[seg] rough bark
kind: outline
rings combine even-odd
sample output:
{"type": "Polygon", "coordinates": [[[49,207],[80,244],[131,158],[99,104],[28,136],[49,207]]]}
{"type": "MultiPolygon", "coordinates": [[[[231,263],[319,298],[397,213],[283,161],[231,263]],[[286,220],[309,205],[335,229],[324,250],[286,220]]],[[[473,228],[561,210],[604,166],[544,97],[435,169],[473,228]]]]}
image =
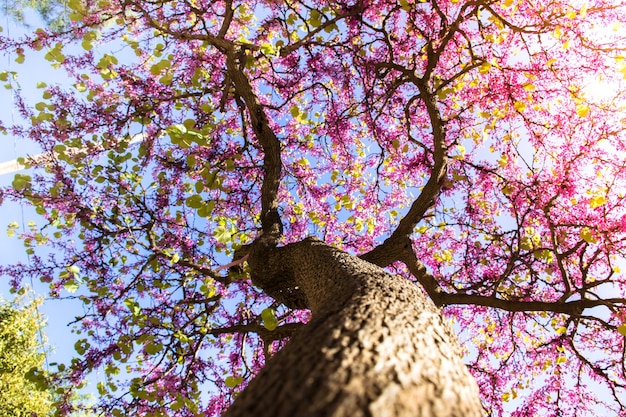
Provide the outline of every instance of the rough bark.
{"type": "Polygon", "coordinates": [[[310,322],[295,334],[286,346],[272,358],[226,412],[225,417],[252,416],[292,417],[429,416],[478,416],[482,414],[477,385],[460,358],[455,336],[443,320],[439,309],[412,283],[400,277],[391,275],[375,265],[331,247],[316,239],[311,238],[278,249],[257,243],[251,249],[249,259],[253,282],[263,288],[269,288],[275,297],[288,304],[304,303],[313,312],[310,322]]]}

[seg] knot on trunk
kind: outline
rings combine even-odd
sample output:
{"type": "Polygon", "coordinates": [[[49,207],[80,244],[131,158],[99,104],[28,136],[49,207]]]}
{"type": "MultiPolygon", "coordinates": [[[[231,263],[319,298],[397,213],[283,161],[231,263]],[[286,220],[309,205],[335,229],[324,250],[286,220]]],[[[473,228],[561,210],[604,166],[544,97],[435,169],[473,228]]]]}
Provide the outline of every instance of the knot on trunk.
{"type": "Polygon", "coordinates": [[[360,277],[364,273],[368,273],[374,266],[349,255],[331,246],[316,238],[310,237],[298,242],[281,247],[276,247],[271,236],[262,235],[252,244],[248,261],[251,271],[252,282],[278,301],[292,308],[309,308],[313,314],[337,310],[353,295],[362,284],[360,277]]]}
{"type": "Polygon", "coordinates": [[[251,279],[253,284],[263,289],[266,293],[277,301],[293,309],[304,309],[309,307],[307,298],[296,282],[292,262],[289,261],[289,253],[283,248],[276,247],[272,236],[261,236],[254,241],[250,249],[248,261],[251,272],[251,279]]]}

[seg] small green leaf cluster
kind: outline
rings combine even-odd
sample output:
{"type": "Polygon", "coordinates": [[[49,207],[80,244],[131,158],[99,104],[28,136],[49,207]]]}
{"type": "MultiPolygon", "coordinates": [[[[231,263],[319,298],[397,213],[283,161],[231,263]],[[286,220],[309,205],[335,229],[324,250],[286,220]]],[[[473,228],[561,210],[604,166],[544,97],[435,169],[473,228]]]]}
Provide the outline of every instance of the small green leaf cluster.
{"type": "Polygon", "coordinates": [[[180,125],[174,125],[167,128],[166,131],[170,138],[173,145],[176,145],[184,149],[189,148],[194,144],[198,146],[208,146],[210,142],[208,134],[209,132],[209,128],[197,129],[194,126],[195,122],[189,119],[180,125]]]}

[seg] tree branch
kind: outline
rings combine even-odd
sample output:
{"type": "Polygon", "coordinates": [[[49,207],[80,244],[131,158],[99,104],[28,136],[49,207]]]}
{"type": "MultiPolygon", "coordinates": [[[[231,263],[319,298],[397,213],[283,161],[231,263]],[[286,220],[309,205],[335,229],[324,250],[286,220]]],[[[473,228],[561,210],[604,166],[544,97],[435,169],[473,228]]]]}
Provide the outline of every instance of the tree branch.
{"type": "Polygon", "coordinates": [[[456,294],[446,294],[441,295],[442,305],[476,305],[495,308],[511,312],[523,312],[542,311],[567,314],[571,316],[580,316],[584,310],[596,307],[611,305],[617,305],[626,306],[626,299],[617,298],[615,299],[605,299],[599,300],[583,299],[566,302],[521,301],[500,299],[493,296],[486,297],[478,295],[456,294]]]}
{"type": "Polygon", "coordinates": [[[238,333],[250,333],[250,332],[258,334],[265,342],[284,339],[291,336],[305,324],[301,323],[287,323],[282,325],[271,331],[259,324],[254,323],[250,324],[243,324],[220,328],[210,329],[207,333],[216,336],[223,334],[238,333]]]}
{"type": "Polygon", "coordinates": [[[223,22],[217,37],[221,39],[224,39],[230,27],[233,18],[234,12],[232,6],[232,0],[226,0],[225,3],[225,13],[223,22]]]}
{"type": "Polygon", "coordinates": [[[413,81],[418,88],[428,113],[433,133],[433,154],[434,162],[429,179],[423,188],[420,194],[413,203],[408,213],[401,219],[399,224],[390,237],[381,244],[360,257],[365,260],[379,266],[384,267],[398,260],[404,250],[410,246],[410,236],[413,232],[415,227],[423,218],[428,209],[432,206],[440,192],[447,173],[447,160],[445,144],[445,134],[444,123],[439,112],[434,95],[429,91],[428,80],[418,79],[413,81]]]}
{"type": "Polygon", "coordinates": [[[270,127],[266,113],[243,70],[246,60],[246,51],[243,46],[234,44],[227,50],[226,57],[227,71],[232,80],[235,92],[244,102],[248,110],[252,129],[263,150],[264,156],[263,164],[265,173],[261,190],[261,219],[264,238],[274,247],[283,230],[281,220],[278,211],[278,191],[280,183],[282,165],[280,145],[280,141],[270,127]]]}
{"type": "MultiPolygon", "coordinates": [[[[416,76],[415,71],[392,62],[388,63],[381,63],[381,65],[400,71],[418,88],[420,97],[426,108],[429,117],[433,138],[433,146],[432,153],[434,161],[430,176],[420,194],[413,203],[409,211],[400,221],[398,226],[387,240],[370,251],[362,255],[361,258],[382,267],[386,266],[398,260],[401,253],[410,247],[410,236],[413,232],[416,225],[423,219],[426,212],[431,208],[441,191],[442,186],[446,177],[448,164],[446,155],[445,126],[437,105],[436,96],[429,86],[434,71],[444,50],[458,30],[467,9],[477,7],[472,3],[467,3],[462,8],[454,22],[442,31],[442,39],[436,49],[430,41],[426,46],[428,63],[421,77],[416,76]]],[[[445,17],[442,13],[441,17],[445,22],[445,17]]]]}
{"type": "Polygon", "coordinates": [[[609,305],[626,307],[626,299],[582,299],[566,302],[561,300],[554,302],[508,300],[491,296],[486,296],[455,293],[447,293],[440,287],[436,278],[427,271],[425,267],[417,258],[412,250],[405,250],[400,256],[402,262],[406,264],[410,271],[424,288],[435,304],[440,307],[448,305],[475,305],[500,309],[511,312],[523,312],[542,311],[567,314],[576,317],[580,316],[585,309],[609,305]]]}

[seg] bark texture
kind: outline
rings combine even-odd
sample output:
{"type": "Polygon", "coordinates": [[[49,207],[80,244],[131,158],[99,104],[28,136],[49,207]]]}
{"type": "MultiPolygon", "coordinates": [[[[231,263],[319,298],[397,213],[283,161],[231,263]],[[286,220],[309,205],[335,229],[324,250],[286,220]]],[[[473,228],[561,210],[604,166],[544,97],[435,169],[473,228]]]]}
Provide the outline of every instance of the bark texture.
{"type": "Polygon", "coordinates": [[[294,335],[287,345],[272,358],[226,412],[225,417],[295,417],[331,417],[478,416],[482,414],[477,385],[460,358],[455,337],[443,320],[439,310],[416,286],[403,278],[391,275],[375,265],[331,247],[316,239],[309,239],[277,249],[259,244],[252,247],[249,259],[253,282],[271,293],[280,300],[292,305],[303,303],[312,311],[312,320],[294,335]]]}

